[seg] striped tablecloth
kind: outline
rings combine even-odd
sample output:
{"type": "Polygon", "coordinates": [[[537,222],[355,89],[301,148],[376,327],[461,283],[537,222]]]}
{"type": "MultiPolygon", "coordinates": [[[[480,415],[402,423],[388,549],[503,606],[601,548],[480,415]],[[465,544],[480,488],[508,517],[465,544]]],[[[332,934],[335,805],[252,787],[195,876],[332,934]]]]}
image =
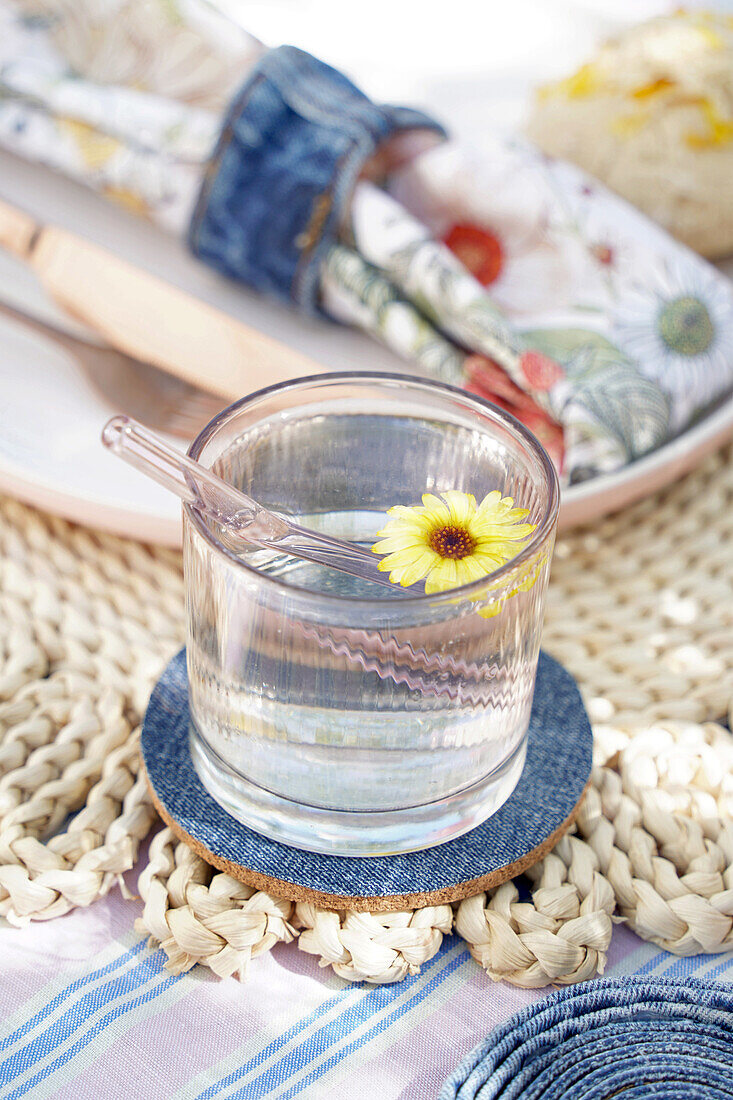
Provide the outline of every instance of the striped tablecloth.
{"type": "MultiPolygon", "coordinates": [[[[346,983],[291,944],[253,961],[248,983],[218,979],[201,967],[177,978],[166,972],[164,951],[151,949],[132,930],[140,902],[127,902],[117,893],[53,921],[21,928],[0,927],[0,1006],[0,1099],[145,1100],[169,1098],[197,1100],[285,1100],[294,1097],[334,1100],[350,1094],[382,1100],[429,1100],[459,1061],[501,1021],[548,991],[528,991],[490,982],[459,937],[448,937],[437,955],[416,975],[389,987],[346,983]]],[[[607,973],[733,978],[733,954],[678,958],[645,943],[621,926],[615,932],[607,973]]]]}

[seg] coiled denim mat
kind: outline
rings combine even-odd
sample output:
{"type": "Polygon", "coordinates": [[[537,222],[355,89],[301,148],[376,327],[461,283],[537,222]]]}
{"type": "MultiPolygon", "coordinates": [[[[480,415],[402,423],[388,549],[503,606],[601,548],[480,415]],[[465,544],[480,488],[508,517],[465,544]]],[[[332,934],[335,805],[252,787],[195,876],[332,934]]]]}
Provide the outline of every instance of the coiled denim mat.
{"type": "Polygon", "coordinates": [[[485,1043],[472,1052],[444,1084],[438,1100],[520,1100],[568,1098],[575,1100],[602,1100],[618,1096],[631,1100],[653,1097],[668,1100],[706,1100],[733,1096],[733,986],[694,978],[685,980],[636,978],[599,979],[577,987],[564,988],[521,1011],[493,1031],[485,1043]]]}

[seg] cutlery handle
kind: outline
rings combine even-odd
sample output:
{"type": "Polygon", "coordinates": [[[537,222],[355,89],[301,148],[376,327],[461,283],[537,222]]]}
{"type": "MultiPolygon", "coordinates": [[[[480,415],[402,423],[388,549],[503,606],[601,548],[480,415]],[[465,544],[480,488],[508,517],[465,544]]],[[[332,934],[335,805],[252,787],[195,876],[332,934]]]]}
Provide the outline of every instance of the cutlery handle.
{"type": "Polygon", "coordinates": [[[26,261],[30,259],[37,239],[43,227],[28,214],[0,200],[0,246],[26,261]]]}
{"type": "Polygon", "coordinates": [[[306,356],[250,328],[235,319],[81,237],[54,226],[46,226],[11,205],[0,201],[0,246],[29,263],[46,290],[60,307],[97,333],[115,349],[230,401],[264,387],[301,376],[322,373],[324,368],[306,356]]]}

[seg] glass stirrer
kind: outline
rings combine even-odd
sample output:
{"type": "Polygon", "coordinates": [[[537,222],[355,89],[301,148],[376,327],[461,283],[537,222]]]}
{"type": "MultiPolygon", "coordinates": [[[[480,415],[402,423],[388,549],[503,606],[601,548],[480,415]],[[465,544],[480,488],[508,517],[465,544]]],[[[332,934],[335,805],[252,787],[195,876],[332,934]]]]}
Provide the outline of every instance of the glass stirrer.
{"type": "Polygon", "coordinates": [[[325,535],[295,523],[286,516],[270,510],[170,445],[160,437],[130,417],[119,414],[108,421],[102,432],[102,443],[112,452],[177,495],[207,518],[222,526],[226,532],[230,550],[254,545],[332,568],[341,572],[388,587],[396,594],[408,595],[378,570],[378,558],[369,550],[350,542],[325,535]]]}

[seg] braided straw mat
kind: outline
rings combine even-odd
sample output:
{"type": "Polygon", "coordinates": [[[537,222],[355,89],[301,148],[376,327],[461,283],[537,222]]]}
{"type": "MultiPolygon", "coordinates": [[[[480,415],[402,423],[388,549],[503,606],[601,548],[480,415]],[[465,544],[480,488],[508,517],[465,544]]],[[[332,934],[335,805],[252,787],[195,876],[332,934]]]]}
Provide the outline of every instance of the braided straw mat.
{"type": "MultiPolygon", "coordinates": [[[[728,448],[670,490],[587,529],[566,534],[557,545],[543,645],[577,676],[594,724],[597,766],[576,829],[530,871],[529,900],[521,901],[514,882],[450,906],[381,914],[328,911],[280,900],[216,872],[163,828],[154,835],[138,886],[144,907],[136,927],[163,947],[176,974],[202,962],[220,976],[244,976],[251,957],[292,939],[346,979],[390,983],[418,970],[452,929],[465,938],[474,956],[491,978],[529,987],[576,982],[602,972],[614,920],[625,920],[639,935],[681,955],[733,948],[733,739],[718,721],[729,716],[733,693],[733,448],[728,448]]],[[[0,498],[0,914],[13,924],[49,919],[106,894],[135,863],[140,844],[157,822],[138,765],[138,728],[152,684],[183,640],[183,593],[179,554],[97,534],[0,498]]]]}

